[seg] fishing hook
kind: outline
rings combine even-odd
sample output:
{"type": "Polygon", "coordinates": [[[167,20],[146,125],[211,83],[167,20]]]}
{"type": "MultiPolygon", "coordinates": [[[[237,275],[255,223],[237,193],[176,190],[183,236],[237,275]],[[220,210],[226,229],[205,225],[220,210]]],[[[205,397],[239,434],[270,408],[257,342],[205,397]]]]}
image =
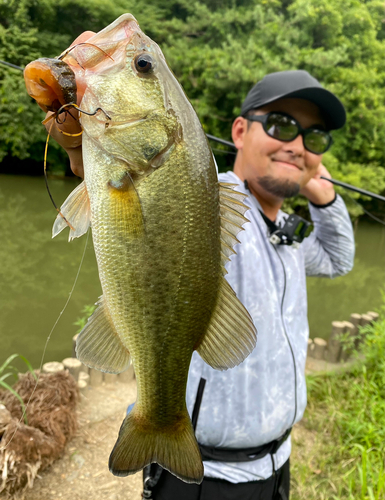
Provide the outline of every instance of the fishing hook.
{"type": "Polygon", "coordinates": [[[97,107],[95,111],[91,113],[81,109],[77,104],[73,103],[69,103],[64,105],[56,112],[56,116],[57,116],[67,109],[64,108],[71,107],[72,107],[76,109],[80,112],[89,116],[93,116],[97,114],[98,111],[100,111],[105,115],[108,120],[111,120],[111,118],[101,107],[97,107]]]}

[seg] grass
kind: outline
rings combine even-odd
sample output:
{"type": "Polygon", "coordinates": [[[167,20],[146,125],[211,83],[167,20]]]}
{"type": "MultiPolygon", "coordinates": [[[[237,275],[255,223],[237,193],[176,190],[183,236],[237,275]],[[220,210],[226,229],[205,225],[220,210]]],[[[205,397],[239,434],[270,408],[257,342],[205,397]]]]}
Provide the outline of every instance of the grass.
{"type": "Polygon", "coordinates": [[[78,327],[77,329],[77,333],[80,333],[81,331],[85,326],[89,318],[95,310],[97,306],[96,304],[94,305],[86,305],[82,310],[83,316],[77,319],[77,321],[73,323],[74,325],[78,327]]]}
{"type": "MultiPolygon", "coordinates": [[[[24,362],[28,369],[32,374],[36,381],[37,377],[31,365],[27,359],[23,356],[18,354],[13,354],[6,359],[4,363],[0,367],[0,387],[12,393],[19,401],[22,408],[22,411],[25,424],[28,424],[26,413],[26,408],[23,400],[20,396],[5,380],[12,376],[16,382],[18,376],[18,370],[11,364],[16,358],[20,358],[24,362]]],[[[1,398],[0,401],[1,404],[1,398]]]]}
{"type": "Polygon", "coordinates": [[[364,340],[361,346],[361,352],[365,357],[365,361],[359,361],[348,371],[335,374],[312,375],[307,377],[308,393],[308,405],[303,422],[295,435],[292,465],[292,500],[312,499],[323,500],[385,500],[385,494],[385,313],[385,306],[378,322],[361,330],[364,340]]]}

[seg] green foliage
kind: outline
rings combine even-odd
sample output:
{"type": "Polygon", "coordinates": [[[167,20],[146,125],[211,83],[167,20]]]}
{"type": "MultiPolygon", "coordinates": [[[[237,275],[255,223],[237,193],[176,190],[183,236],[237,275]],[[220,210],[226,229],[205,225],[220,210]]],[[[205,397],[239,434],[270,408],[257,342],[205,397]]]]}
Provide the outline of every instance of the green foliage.
{"type": "Polygon", "coordinates": [[[13,354],[7,358],[5,362],[0,366],[0,387],[12,393],[19,401],[21,405],[25,424],[27,425],[28,423],[26,415],[26,408],[23,400],[19,394],[4,380],[12,376],[17,380],[17,376],[18,370],[10,364],[17,358],[20,358],[24,362],[28,369],[37,381],[37,377],[31,365],[27,359],[23,356],[18,354],[13,354]]]}
{"type": "MultiPolygon", "coordinates": [[[[384,150],[383,146],[385,105],[384,100],[385,68],[383,64],[384,45],[383,4],[382,0],[203,0],[192,2],[185,0],[172,0],[166,3],[159,0],[43,0],[11,0],[0,5],[0,58],[21,65],[41,56],[52,57],[58,54],[84,30],[98,31],[124,12],[134,13],[144,31],[160,45],[169,63],[193,104],[207,132],[227,139],[231,138],[231,123],[239,112],[241,103],[251,86],[269,72],[291,69],[306,69],[339,97],[346,107],[348,119],[345,129],[335,132],[333,149],[325,157],[325,164],[336,178],[378,193],[385,190],[384,150]]],[[[41,158],[44,134],[39,122],[44,115],[26,95],[21,73],[0,66],[0,159],[5,156],[41,158]]],[[[65,170],[66,156],[54,146],[48,157],[49,168],[59,165],[58,169],[65,170]]],[[[300,209],[306,202],[298,198],[287,203],[288,210],[300,209]]],[[[229,168],[223,156],[218,154],[218,162],[222,170],[229,168]]],[[[354,216],[360,213],[358,206],[350,202],[349,209],[354,216]]]]}
{"type": "Polygon", "coordinates": [[[97,306],[95,305],[86,305],[82,310],[83,316],[77,319],[77,321],[73,323],[74,325],[78,327],[76,333],[80,333],[81,331],[85,326],[89,318],[95,310],[97,306]]]}
{"type": "MultiPolygon", "coordinates": [[[[367,326],[360,331],[365,339],[361,349],[361,360],[356,363],[351,370],[338,374],[310,376],[307,378],[308,392],[307,427],[316,430],[323,438],[323,447],[317,455],[318,465],[323,471],[317,479],[311,477],[305,488],[313,487],[319,493],[316,498],[332,498],[336,500],[349,499],[383,499],[385,495],[385,472],[384,468],[385,452],[385,357],[385,307],[380,321],[371,326],[367,326]],[[363,354],[365,361],[361,361],[363,354]]],[[[299,493],[297,497],[293,498],[303,498],[299,493]]]]}

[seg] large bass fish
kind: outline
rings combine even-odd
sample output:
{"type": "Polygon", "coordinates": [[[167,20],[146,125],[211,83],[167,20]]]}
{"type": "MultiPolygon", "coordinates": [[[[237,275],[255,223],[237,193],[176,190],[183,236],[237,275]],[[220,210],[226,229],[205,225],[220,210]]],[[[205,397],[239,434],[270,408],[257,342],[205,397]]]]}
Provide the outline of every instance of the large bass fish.
{"type": "Polygon", "coordinates": [[[40,103],[48,91],[53,93],[45,102],[46,109],[78,100],[81,109],[92,116],[82,113],[84,179],[63,204],[53,229],[53,237],[70,224],[70,239],[81,236],[91,226],[103,294],[95,311],[77,339],[77,357],[91,368],[111,373],[119,373],[127,369],[131,358],[136,375],[138,392],[135,408],[124,420],[109,462],[111,473],[120,476],[135,473],[154,461],[184,481],[200,483],[203,478],[203,465],[185,402],[185,393],[190,360],[195,349],[212,368],[222,370],[236,366],[246,358],[256,345],[256,331],[250,316],[224,278],[224,264],[232,253],[237,234],[245,222],[243,196],[232,189],[232,185],[219,184],[211,151],[198,118],[182,89],[170,70],[159,47],[143,33],[132,15],[125,14],[86,42],[67,51],[57,60],[42,59],[32,63],[24,70],[28,91],[40,103]]]}

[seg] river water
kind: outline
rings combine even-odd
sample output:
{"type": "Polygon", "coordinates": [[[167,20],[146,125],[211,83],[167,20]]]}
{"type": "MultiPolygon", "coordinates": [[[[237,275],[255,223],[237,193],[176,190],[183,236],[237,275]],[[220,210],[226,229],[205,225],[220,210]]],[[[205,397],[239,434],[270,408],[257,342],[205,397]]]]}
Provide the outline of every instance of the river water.
{"type": "MultiPolygon", "coordinates": [[[[60,360],[71,355],[72,337],[78,331],[74,323],[80,317],[85,306],[95,303],[101,293],[91,236],[85,250],[86,236],[68,243],[68,229],[52,240],[51,231],[56,212],[49,199],[42,177],[31,177],[0,175],[0,346],[0,365],[10,354],[17,353],[24,355],[35,367],[39,366],[47,339],[54,324],[60,318],[47,344],[44,361],[60,360]],[[72,296],[63,314],[59,316],[68,298],[76,278],[83,253],[84,259],[72,296]]],[[[381,291],[385,284],[385,227],[379,224],[360,221],[356,229],[356,240],[357,246],[354,270],[346,276],[332,280],[317,278],[308,279],[310,337],[328,337],[332,320],[347,320],[352,312],[364,313],[370,310],[376,310],[381,304],[381,291]]],[[[75,179],[51,179],[50,188],[56,202],[59,206],[71,191],[77,186],[79,181],[75,179]]]]}

